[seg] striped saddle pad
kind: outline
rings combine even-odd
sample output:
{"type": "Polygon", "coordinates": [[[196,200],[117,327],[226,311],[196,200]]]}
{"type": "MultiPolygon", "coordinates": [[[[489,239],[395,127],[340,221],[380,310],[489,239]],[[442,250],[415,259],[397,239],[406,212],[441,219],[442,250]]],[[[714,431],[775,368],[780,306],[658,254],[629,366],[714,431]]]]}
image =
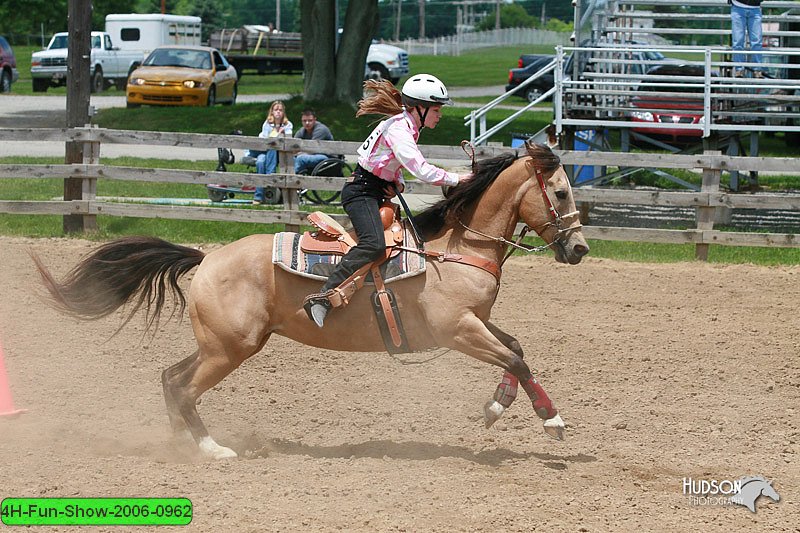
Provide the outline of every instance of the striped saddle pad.
{"type": "MultiPolygon", "coordinates": [[[[281,232],[274,235],[272,262],[287,271],[312,279],[324,281],[340,261],[342,256],[338,254],[318,254],[304,252],[299,245],[302,234],[291,232],[281,232]]],[[[402,251],[381,265],[381,273],[386,283],[414,276],[423,273],[426,267],[425,256],[412,252],[402,251]]],[[[416,249],[417,245],[413,235],[405,228],[403,247],[416,249]]],[[[371,273],[366,279],[366,283],[372,283],[371,273]]]]}

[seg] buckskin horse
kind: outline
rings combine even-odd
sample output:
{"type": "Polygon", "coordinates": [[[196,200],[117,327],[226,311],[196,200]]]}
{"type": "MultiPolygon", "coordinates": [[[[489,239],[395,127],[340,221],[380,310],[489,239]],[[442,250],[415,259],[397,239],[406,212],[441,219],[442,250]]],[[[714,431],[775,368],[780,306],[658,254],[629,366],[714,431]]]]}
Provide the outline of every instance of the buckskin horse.
{"type": "MultiPolygon", "coordinates": [[[[291,274],[271,263],[274,235],[260,234],[246,237],[209,253],[150,237],[127,237],[99,246],[58,282],[37,256],[32,256],[54,308],[81,319],[101,319],[131,301],[131,310],[121,328],[144,306],[148,328],[157,322],[170,292],[180,314],[187,307],[199,349],[162,372],[163,392],[171,426],[177,434],[189,432],[203,455],[214,460],[236,457],[236,452],[213,441],[196,409],[196,400],[264,346],[273,333],[313,347],[343,351],[385,351],[366,289],[357,291],[346,308],[333,311],[321,331],[306,315],[302,307],[304,296],[317,290],[320,282],[291,274]],[[180,277],[197,267],[186,299],[178,283],[180,277]]],[[[510,240],[520,220],[540,235],[560,263],[578,264],[589,248],[582,234],[569,181],[557,155],[544,145],[525,144],[526,155],[508,154],[473,162],[473,179],[452,189],[448,196],[415,217],[428,254],[425,273],[398,281],[393,285],[412,352],[448,347],[505,370],[492,399],[483,407],[487,429],[512,404],[520,384],[529,396],[547,434],[562,439],[565,425],[554,405],[530,371],[518,341],[488,321],[500,284],[501,265],[510,246],[524,246],[510,240]]]]}

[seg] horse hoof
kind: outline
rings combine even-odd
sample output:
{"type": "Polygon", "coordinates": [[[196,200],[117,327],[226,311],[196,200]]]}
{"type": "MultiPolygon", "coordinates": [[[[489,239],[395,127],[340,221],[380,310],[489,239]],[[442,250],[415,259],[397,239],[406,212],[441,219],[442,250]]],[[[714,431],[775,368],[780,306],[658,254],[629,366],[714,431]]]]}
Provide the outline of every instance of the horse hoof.
{"type": "Polygon", "coordinates": [[[502,417],[505,407],[498,402],[494,400],[488,400],[484,406],[484,411],[485,427],[488,429],[498,420],[502,417]]]}
{"type": "Polygon", "coordinates": [[[216,460],[233,459],[239,457],[236,452],[229,448],[218,445],[211,437],[204,437],[199,444],[200,451],[206,458],[216,460]]]}
{"type": "Polygon", "coordinates": [[[558,414],[553,417],[543,422],[544,430],[547,435],[557,440],[563,441],[565,438],[565,425],[562,418],[558,414]]]}

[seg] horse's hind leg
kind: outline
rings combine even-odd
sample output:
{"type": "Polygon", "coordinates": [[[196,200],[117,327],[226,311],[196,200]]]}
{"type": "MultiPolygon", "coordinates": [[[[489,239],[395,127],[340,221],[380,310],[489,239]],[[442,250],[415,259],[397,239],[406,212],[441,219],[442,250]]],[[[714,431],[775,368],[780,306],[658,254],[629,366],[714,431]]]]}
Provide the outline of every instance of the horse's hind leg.
{"type": "Polygon", "coordinates": [[[179,405],[173,393],[173,389],[177,384],[178,376],[184,375],[195,363],[199,354],[199,349],[190,356],[184,359],[178,363],[166,369],[162,372],[162,384],[163,392],[170,424],[174,434],[178,436],[186,435],[191,436],[188,426],[182,414],[181,414],[179,405]]]}
{"type": "Polygon", "coordinates": [[[217,444],[211,437],[196,408],[196,401],[204,392],[218,383],[244,361],[248,357],[234,358],[229,357],[222,350],[210,352],[202,348],[192,355],[162,372],[162,383],[168,412],[173,430],[180,432],[188,429],[204,456],[214,459],[237,458],[236,452],[229,448],[217,444]]]}

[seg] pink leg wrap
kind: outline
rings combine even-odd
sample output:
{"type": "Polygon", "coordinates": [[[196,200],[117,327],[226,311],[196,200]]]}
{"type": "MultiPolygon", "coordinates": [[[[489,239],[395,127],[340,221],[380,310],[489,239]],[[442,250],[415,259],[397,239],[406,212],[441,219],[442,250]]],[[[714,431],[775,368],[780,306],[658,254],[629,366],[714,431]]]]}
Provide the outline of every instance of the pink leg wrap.
{"type": "Polygon", "coordinates": [[[505,372],[501,382],[498,386],[494,394],[493,399],[502,405],[503,407],[508,408],[513,402],[516,397],[518,389],[518,378],[509,372],[505,372]]]}
{"type": "Polygon", "coordinates": [[[552,418],[558,414],[558,411],[544,390],[535,378],[532,375],[527,381],[522,384],[523,388],[526,392],[532,401],[534,410],[539,417],[545,420],[552,418]]]}

